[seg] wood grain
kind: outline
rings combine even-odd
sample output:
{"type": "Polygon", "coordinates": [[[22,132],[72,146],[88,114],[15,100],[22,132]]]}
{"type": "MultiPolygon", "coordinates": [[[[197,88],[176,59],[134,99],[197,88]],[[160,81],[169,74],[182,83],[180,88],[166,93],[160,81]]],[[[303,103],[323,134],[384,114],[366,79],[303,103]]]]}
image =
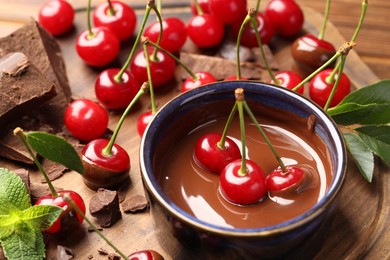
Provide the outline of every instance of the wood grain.
{"type": "MultiPolygon", "coordinates": [[[[369,184],[360,176],[352,161],[349,161],[347,179],[341,191],[334,216],[325,223],[326,227],[324,236],[318,250],[315,254],[314,259],[386,259],[390,258],[390,215],[389,211],[390,177],[390,170],[378,160],[373,184],[369,184]]],[[[179,244],[163,233],[158,233],[158,225],[152,217],[153,210],[137,214],[123,214],[122,219],[111,228],[104,229],[103,233],[121,249],[127,253],[149,248],[158,251],[167,259],[192,259],[190,255],[181,248],[179,244]],[[169,244],[168,248],[162,244],[169,244]]],[[[99,70],[86,66],[77,55],[74,48],[74,41],[78,33],[85,29],[85,13],[80,11],[77,15],[74,30],[58,39],[66,60],[68,75],[74,95],[95,99],[93,88],[94,81],[99,70]]],[[[385,76],[377,76],[376,72],[382,73],[382,67],[390,66],[389,44],[380,50],[376,56],[375,52],[365,52],[357,48],[347,59],[347,72],[353,80],[354,86],[358,88],[377,81],[385,76]],[[370,65],[384,61],[375,67],[370,65]]],[[[131,182],[127,196],[143,194],[144,190],[138,166],[139,157],[138,150],[140,140],[136,132],[134,121],[150,104],[146,96],[127,118],[117,141],[129,151],[132,163],[131,182]]],[[[82,228],[65,237],[50,238],[48,251],[49,259],[53,254],[52,247],[58,243],[73,249],[77,259],[86,259],[91,255],[96,259],[105,259],[97,253],[97,249],[102,248],[112,251],[98,235],[87,231],[87,226],[84,222],[82,228]]],[[[17,28],[30,16],[34,16],[39,6],[35,3],[21,0],[3,1],[0,5],[0,36],[5,35],[17,28]],[[15,13],[15,7],[28,6],[15,13]]],[[[353,29],[355,22],[349,21],[350,16],[360,12],[357,1],[335,1],[333,5],[335,10],[333,15],[336,23],[330,23],[326,35],[337,45],[343,43],[353,29]],[[358,5],[358,8],[350,8],[350,5],[358,5]]],[[[54,182],[55,186],[74,190],[82,195],[87,204],[94,192],[85,187],[80,176],[72,171],[54,182]]],[[[299,1],[315,9],[304,7],[306,20],[305,29],[313,33],[317,33],[322,21],[322,16],[318,9],[322,9],[322,2],[303,0],[299,1]]],[[[280,39],[272,48],[280,68],[289,68],[292,62],[289,53],[290,40],[280,39]]],[[[373,35],[378,33],[385,43],[388,39],[383,30],[390,25],[378,25],[377,28],[372,20],[371,29],[361,33],[362,44],[375,46],[366,34],[373,35]]],[[[156,93],[159,105],[178,93],[177,85],[173,82],[172,85],[156,93]]],[[[290,258],[300,259],[310,256],[307,252],[310,242],[299,247],[290,258]]],[[[189,7],[169,8],[172,14],[188,18],[189,7]]],[[[115,64],[120,65],[127,56],[131,41],[123,44],[120,57],[115,64]]],[[[109,128],[113,129],[118,121],[119,114],[111,112],[109,128]]],[[[21,166],[1,159],[0,165],[14,169],[21,166]]],[[[388,3],[372,0],[373,5],[377,4],[378,8],[390,8],[388,3]]],[[[41,179],[39,173],[34,172],[32,178],[35,183],[41,179]]],[[[377,17],[370,15],[368,21],[377,17]]],[[[81,2],[76,3],[81,7],[81,2]]],[[[138,13],[143,14],[141,9],[138,13]]]]}

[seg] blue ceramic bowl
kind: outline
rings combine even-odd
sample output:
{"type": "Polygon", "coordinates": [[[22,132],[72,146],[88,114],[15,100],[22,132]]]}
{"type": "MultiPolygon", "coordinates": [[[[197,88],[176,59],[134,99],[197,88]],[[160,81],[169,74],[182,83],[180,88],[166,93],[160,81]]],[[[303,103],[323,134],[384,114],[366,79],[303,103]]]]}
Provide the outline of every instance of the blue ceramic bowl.
{"type": "MultiPolygon", "coordinates": [[[[318,106],[304,97],[287,89],[268,84],[246,81],[226,81],[215,83],[181,94],[162,107],[148,127],[143,136],[140,151],[140,162],[143,180],[152,204],[152,213],[156,220],[156,226],[163,237],[170,234],[183,244],[183,248],[178,250],[166,249],[173,254],[188,254],[197,259],[210,258],[213,254],[230,259],[235,258],[271,258],[287,256],[305,249],[299,249],[309,240],[314,241],[316,237],[321,237],[321,227],[334,206],[336,197],[343,183],[346,172],[346,149],[341,133],[330,117],[318,106]],[[316,116],[316,124],[314,130],[327,146],[331,157],[332,180],[330,186],[325,195],[318,203],[305,213],[285,222],[276,225],[259,228],[241,229],[221,227],[201,221],[181,209],[167,197],[160,185],[156,176],[158,161],[162,158],[165,151],[198,125],[209,121],[219,116],[222,111],[227,115],[230,111],[231,107],[222,104],[227,100],[232,104],[235,99],[233,91],[238,88],[244,88],[246,101],[258,103],[293,113],[303,118],[308,118],[310,114],[316,116]],[[208,109],[215,104],[215,109],[208,109]],[[201,107],[208,107],[206,112],[201,107]]],[[[171,247],[170,239],[161,239],[162,246],[171,247]]],[[[171,255],[175,258],[180,255],[171,255]]],[[[315,246],[305,246],[311,248],[315,246]]]]}

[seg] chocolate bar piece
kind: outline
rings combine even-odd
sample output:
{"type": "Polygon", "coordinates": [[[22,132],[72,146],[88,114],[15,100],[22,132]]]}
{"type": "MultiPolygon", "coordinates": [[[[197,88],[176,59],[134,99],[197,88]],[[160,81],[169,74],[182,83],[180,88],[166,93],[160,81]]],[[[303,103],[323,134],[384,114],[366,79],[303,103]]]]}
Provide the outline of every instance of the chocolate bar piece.
{"type": "Polygon", "coordinates": [[[38,107],[43,103],[53,98],[56,94],[55,88],[53,83],[48,81],[34,65],[30,63],[27,57],[22,53],[16,52],[14,53],[10,53],[0,58],[0,128],[4,128],[4,126],[22,117],[26,112],[38,107]]]}

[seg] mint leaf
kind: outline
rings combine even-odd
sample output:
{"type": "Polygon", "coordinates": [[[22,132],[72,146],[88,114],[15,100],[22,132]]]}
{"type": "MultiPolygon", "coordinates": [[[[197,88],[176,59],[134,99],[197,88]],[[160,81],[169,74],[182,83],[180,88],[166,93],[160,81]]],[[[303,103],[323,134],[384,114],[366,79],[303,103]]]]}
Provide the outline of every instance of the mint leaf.
{"type": "Polygon", "coordinates": [[[344,140],[345,138],[347,148],[360,172],[365,179],[370,182],[372,181],[374,170],[374,155],[372,151],[368,148],[358,135],[350,133],[344,133],[344,140]]]}
{"type": "Polygon", "coordinates": [[[50,160],[61,164],[67,167],[72,170],[74,170],[83,175],[84,171],[83,165],[79,156],[72,145],[70,144],[64,139],[55,135],[42,132],[30,132],[26,133],[27,141],[36,152],[42,156],[50,160]]]}
{"type": "Polygon", "coordinates": [[[24,243],[24,239],[15,233],[13,235],[9,236],[1,241],[4,253],[7,259],[17,259],[40,260],[44,259],[45,255],[45,248],[41,231],[33,233],[35,243],[31,246],[32,242],[28,244],[24,243]]]}
{"type": "Polygon", "coordinates": [[[30,198],[26,189],[20,177],[19,177],[7,169],[3,168],[0,168],[0,215],[8,215],[11,208],[16,208],[20,210],[24,210],[31,206],[30,198]]]}
{"type": "Polygon", "coordinates": [[[328,114],[339,124],[345,125],[358,124],[386,124],[390,122],[390,80],[384,80],[362,88],[352,92],[346,97],[335,107],[328,110],[328,114]]]}
{"type": "Polygon", "coordinates": [[[390,167],[390,125],[382,125],[378,126],[365,126],[354,129],[358,132],[359,136],[366,145],[372,151],[378,156],[390,167]]]}
{"type": "Polygon", "coordinates": [[[27,209],[22,212],[21,213],[19,217],[23,222],[28,224],[35,230],[45,230],[49,228],[58,218],[62,211],[62,208],[54,206],[46,205],[36,205],[27,209]]]}

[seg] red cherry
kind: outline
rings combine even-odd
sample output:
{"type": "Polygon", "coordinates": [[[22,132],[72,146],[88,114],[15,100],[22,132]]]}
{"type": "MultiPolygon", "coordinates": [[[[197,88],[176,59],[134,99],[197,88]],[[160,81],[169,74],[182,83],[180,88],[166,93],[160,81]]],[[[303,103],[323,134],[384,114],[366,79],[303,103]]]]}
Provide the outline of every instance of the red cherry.
{"type": "Polygon", "coordinates": [[[283,171],[280,167],[274,170],[266,177],[266,181],[267,189],[271,192],[275,192],[284,190],[289,189],[298,185],[303,182],[304,176],[304,172],[301,168],[293,166],[287,166],[286,168],[287,172],[283,172],[283,171]]]}
{"type": "Polygon", "coordinates": [[[209,0],[209,5],[211,13],[213,13],[222,23],[227,24],[241,24],[247,14],[247,0],[209,0]]]}
{"type": "Polygon", "coordinates": [[[302,10],[298,4],[293,0],[270,0],[265,8],[265,14],[276,29],[277,33],[283,36],[292,36],[298,33],[302,28],[304,20],[304,16],[302,10]]]}
{"type": "Polygon", "coordinates": [[[93,22],[96,27],[105,27],[109,29],[116,34],[119,40],[122,41],[127,39],[132,36],[135,30],[137,22],[137,18],[135,13],[133,9],[128,5],[122,2],[118,1],[111,1],[111,4],[116,13],[111,13],[107,0],[98,5],[94,11],[93,16],[93,22]]]}
{"type": "Polygon", "coordinates": [[[209,83],[216,82],[216,79],[211,73],[207,72],[198,72],[194,74],[200,78],[196,80],[192,77],[187,78],[182,84],[181,87],[181,92],[185,92],[192,89],[197,88],[204,85],[209,83]]]}
{"type": "MultiPolygon", "coordinates": [[[[274,28],[267,17],[263,14],[259,12],[258,12],[256,17],[257,25],[257,30],[259,33],[262,45],[263,44],[269,44],[275,33],[275,29],[274,28]]],[[[241,44],[242,45],[247,47],[250,48],[259,47],[258,42],[256,37],[256,33],[251,24],[252,23],[247,23],[244,28],[242,33],[241,44]]],[[[241,25],[242,24],[236,24],[233,26],[233,30],[236,36],[238,35],[241,25]]]]}
{"type": "Polygon", "coordinates": [[[128,256],[128,259],[131,260],[164,260],[164,258],[157,252],[153,250],[141,250],[143,251],[139,251],[135,252],[128,256]]]}
{"type": "Polygon", "coordinates": [[[133,74],[129,71],[125,71],[122,75],[122,81],[118,82],[113,78],[119,73],[120,69],[113,68],[102,71],[98,76],[95,82],[95,93],[97,98],[100,102],[104,106],[108,109],[113,110],[123,109],[127,107],[139,91],[141,84],[134,78],[133,74]]]}
{"type": "Polygon", "coordinates": [[[291,47],[291,53],[293,58],[295,62],[294,69],[298,71],[301,75],[305,77],[309,75],[325,63],[335,55],[336,51],[335,47],[329,42],[318,38],[310,34],[307,34],[303,36],[298,38],[294,42],[291,47]]]}
{"type": "Polygon", "coordinates": [[[147,127],[151,121],[154,117],[155,114],[151,111],[144,112],[146,113],[141,114],[137,121],[137,131],[140,137],[142,137],[147,127]]]}
{"type": "MultiPolygon", "coordinates": [[[[324,107],[332,90],[334,83],[330,84],[325,81],[329,76],[332,73],[333,69],[325,69],[312,78],[309,83],[309,94],[311,99],[316,103],[322,107],[324,107]]],[[[330,104],[330,107],[336,106],[346,96],[350,93],[351,85],[350,81],[346,75],[342,72],[341,78],[336,91],[332,100],[330,104]]],[[[333,80],[335,81],[337,77],[337,72],[333,80]]]]}
{"type": "Polygon", "coordinates": [[[77,193],[73,191],[67,190],[57,191],[58,196],[54,198],[51,194],[46,195],[39,198],[35,203],[35,205],[51,205],[61,207],[63,210],[58,219],[54,222],[50,228],[45,231],[46,232],[52,234],[71,231],[80,226],[83,221],[83,217],[77,213],[77,211],[73,209],[69,202],[64,200],[64,195],[67,194],[67,195],[85,215],[86,209],[85,204],[81,196],[77,193]]]}
{"type": "MultiPolygon", "coordinates": [[[[199,0],[197,1],[200,7],[203,12],[208,14],[210,13],[209,0],[199,0]]],[[[192,0],[191,3],[191,11],[193,15],[198,15],[198,11],[197,10],[194,1],[196,0],[192,0]]]]}
{"type": "Polygon", "coordinates": [[[119,52],[120,48],[120,43],[116,35],[108,29],[103,27],[97,27],[92,29],[94,36],[90,37],[88,29],[78,36],[76,43],[76,49],[78,54],[84,61],[86,63],[92,66],[101,67],[106,65],[113,61],[117,56],[119,52]]]}
{"type": "MultiPolygon", "coordinates": [[[[162,37],[160,44],[161,47],[168,51],[172,53],[179,51],[184,44],[187,38],[187,29],[185,24],[179,19],[175,17],[170,17],[163,20],[162,23],[163,28],[162,37]]],[[[144,32],[144,36],[148,38],[151,42],[157,43],[158,38],[160,34],[160,25],[158,21],[155,21],[146,28],[144,32]]]]}
{"type": "Polygon", "coordinates": [[[75,137],[83,141],[89,141],[97,138],[103,135],[107,128],[109,120],[107,111],[101,106],[97,103],[93,101],[86,99],[78,99],[69,104],[64,114],[64,121],[67,128],[75,137]]]}
{"type": "Polygon", "coordinates": [[[225,149],[218,148],[218,143],[221,139],[222,135],[218,133],[210,133],[203,136],[199,139],[195,145],[194,152],[194,158],[198,165],[203,168],[211,172],[216,174],[220,174],[223,169],[231,162],[241,158],[241,153],[239,148],[233,140],[226,136],[225,143],[225,149]]]}
{"type": "Polygon", "coordinates": [[[130,164],[130,158],[127,152],[122,147],[117,144],[114,144],[110,155],[103,154],[103,151],[110,141],[106,139],[95,139],[86,145],[81,152],[81,159],[85,170],[83,177],[84,183],[90,188],[94,190],[101,188],[114,189],[121,185],[125,180],[129,178],[130,164]]]}
{"type": "Polygon", "coordinates": [[[189,21],[187,25],[188,36],[197,47],[204,48],[215,47],[221,43],[224,35],[224,25],[215,15],[211,14],[205,14],[201,15],[197,15],[192,17],[189,21]]]}
{"type": "MultiPolygon", "coordinates": [[[[279,82],[279,86],[286,87],[284,88],[292,89],[302,82],[303,79],[296,73],[291,71],[280,71],[276,73],[275,72],[275,77],[279,82]]],[[[303,94],[304,92],[304,85],[297,90],[298,93],[303,94]]],[[[272,79],[270,82],[271,84],[275,84],[275,83],[272,79]]]]}
{"type": "Polygon", "coordinates": [[[68,2],[64,0],[49,0],[39,11],[38,20],[42,27],[46,29],[50,33],[55,36],[60,35],[68,31],[72,27],[74,19],[74,10],[72,6],[68,2]]]}
{"type": "Polygon", "coordinates": [[[260,201],[266,194],[267,190],[266,188],[265,175],[262,169],[255,162],[250,160],[246,160],[247,173],[243,176],[240,172],[242,162],[241,158],[232,162],[225,167],[222,171],[220,175],[220,191],[223,197],[229,201],[235,204],[242,205],[248,205],[256,203],[260,201]]]}
{"type": "MultiPolygon", "coordinates": [[[[154,88],[158,88],[169,82],[173,78],[176,68],[176,63],[174,59],[164,52],[157,50],[157,60],[155,61],[149,58],[150,65],[151,75],[153,86],[154,88]]],[[[142,82],[148,81],[146,60],[144,51],[140,50],[134,57],[130,64],[131,70],[133,74],[137,81],[142,82]]],[[[151,57],[154,50],[153,46],[148,47],[149,56],[151,57]]]]}

